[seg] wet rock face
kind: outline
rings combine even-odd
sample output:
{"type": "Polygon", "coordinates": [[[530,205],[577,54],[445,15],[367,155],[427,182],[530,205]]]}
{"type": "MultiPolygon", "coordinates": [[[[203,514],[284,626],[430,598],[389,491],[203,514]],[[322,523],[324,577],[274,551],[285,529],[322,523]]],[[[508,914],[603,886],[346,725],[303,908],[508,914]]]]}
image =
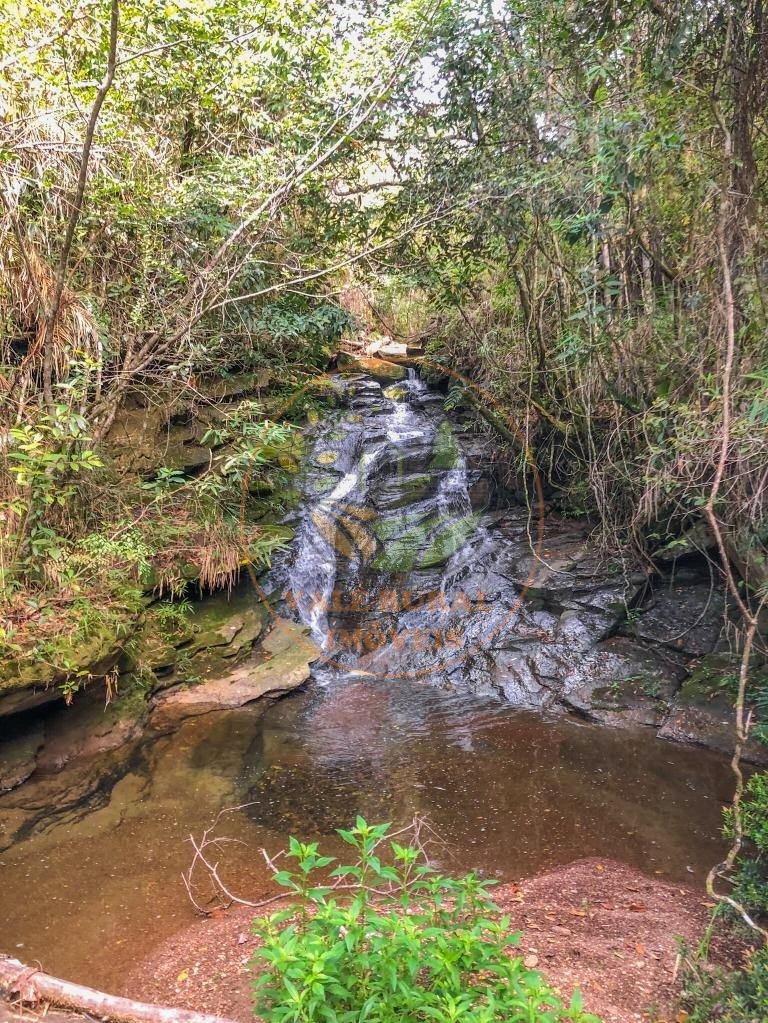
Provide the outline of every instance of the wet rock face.
{"type": "MultiPolygon", "coordinates": [[[[306,680],[311,650],[300,646],[286,659],[276,638],[257,656],[254,651],[272,618],[269,611],[258,599],[249,580],[245,580],[231,592],[211,594],[195,605],[191,615],[178,624],[163,627],[152,607],[135,633],[110,652],[109,666],[120,669],[107,690],[103,679],[96,675],[98,661],[91,660],[94,644],[85,644],[77,651],[96,676],[75,694],[71,706],[63,706],[60,689],[52,686],[19,690],[26,702],[0,701],[0,716],[6,709],[8,716],[0,718],[0,794],[13,790],[36,773],[55,773],[74,761],[96,759],[102,754],[130,748],[143,734],[153,693],[160,704],[164,693],[168,697],[164,710],[153,714],[152,723],[159,731],[168,731],[184,719],[218,707],[240,706],[263,695],[287,691],[306,680]],[[48,698],[43,706],[34,702],[37,695],[48,698]],[[21,713],[11,713],[18,705],[21,713]]],[[[74,772],[76,790],[81,776],[74,772]]],[[[91,774],[82,774],[88,785],[91,774]]]]}
{"type": "Polygon", "coordinates": [[[697,575],[652,583],[638,567],[604,560],[591,542],[587,524],[547,514],[540,531],[537,508],[509,507],[494,473],[492,446],[464,420],[445,414],[440,396],[427,390],[412,370],[396,384],[366,376],[346,378],[346,409],[322,425],[310,447],[304,484],[304,509],[293,553],[279,565],[276,576],[287,599],[286,610],[309,628],[327,660],[315,670],[319,678],[350,670],[382,677],[417,678],[497,696],[520,707],[565,712],[613,725],[652,727],[666,736],[697,740],[675,724],[681,686],[698,660],[722,644],[724,601],[697,575]]]}
{"type": "Polygon", "coordinates": [[[702,657],[716,649],[723,635],[724,619],[724,596],[711,585],[695,581],[685,584],[676,584],[673,580],[658,589],[642,607],[631,628],[632,634],[638,638],[653,643],[660,643],[665,647],[677,650],[690,657],[702,657]]]}
{"type": "Polygon", "coordinates": [[[306,637],[307,631],[294,625],[277,625],[250,657],[224,675],[196,684],[177,688],[170,692],[161,693],[154,699],[150,717],[150,726],[156,733],[174,730],[182,720],[215,710],[241,707],[265,696],[277,696],[299,687],[310,678],[309,662],[316,656],[316,652],[306,637]]]}
{"type": "MultiPolygon", "coordinates": [[[[496,605],[510,606],[510,583],[519,595],[520,607],[501,629],[449,673],[451,681],[481,691],[493,690],[517,706],[571,712],[590,720],[623,727],[649,726],[662,737],[701,744],[723,752],[732,752],[734,731],[733,693],[717,693],[723,679],[734,670],[733,656],[715,651],[727,650],[725,631],[726,611],[722,597],[695,575],[683,583],[656,579],[653,588],[642,572],[599,561],[584,527],[546,517],[543,550],[535,556],[525,535],[526,514],[512,511],[486,516],[493,553],[487,558],[481,548],[462,552],[465,567],[459,570],[465,589],[481,588],[496,605]]],[[[766,747],[751,741],[745,759],[765,763],[768,759],[766,747]]],[[[469,632],[481,640],[487,625],[469,624],[469,632]]]]}
{"type": "Polygon", "coordinates": [[[562,698],[566,706],[592,719],[610,723],[647,725],[658,727],[665,718],[671,701],[681,681],[686,675],[686,667],[681,658],[672,652],[644,646],[625,636],[616,635],[595,644],[569,674],[562,698]]]}

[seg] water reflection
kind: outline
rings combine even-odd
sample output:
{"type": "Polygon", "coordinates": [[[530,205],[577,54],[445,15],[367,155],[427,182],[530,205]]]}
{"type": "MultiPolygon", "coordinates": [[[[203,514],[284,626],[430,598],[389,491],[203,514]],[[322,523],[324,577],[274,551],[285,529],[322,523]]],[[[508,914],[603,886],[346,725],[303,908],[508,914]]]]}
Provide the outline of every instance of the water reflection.
{"type": "Polygon", "coordinates": [[[0,827],[34,806],[43,811],[27,838],[1,853],[0,926],[3,951],[42,961],[45,968],[79,981],[118,990],[140,947],[144,952],[193,918],[179,876],[190,860],[189,833],[199,834],[223,806],[253,803],[227,823],[227,833],[244,843],[227,847],[225,875],[234,888],[251,894],[268,890],[259,846],[277,852],[290,832],[306,838],[327,837],[360,813],[372,820],[408,821],[414,813],[426,813],[446,842],[435,855],[446,869],[515,878],[584,856],[613,857],[675,881],[699,881],[718,854],[719,805],[729,797],[730,777],[723,757],[662,742],[649,734],[624,732],[515,712],[506,705],[413,682],[350,680],[296,694],[270,707],[212,714],[189,722],[172,735],[144,741],[115,774],[107,756],[102,764],[105,785],[59,819],[45,800],[79,778],[83,768],[75,763],[50,777],[37,777],[0,799],[0,827]]]}

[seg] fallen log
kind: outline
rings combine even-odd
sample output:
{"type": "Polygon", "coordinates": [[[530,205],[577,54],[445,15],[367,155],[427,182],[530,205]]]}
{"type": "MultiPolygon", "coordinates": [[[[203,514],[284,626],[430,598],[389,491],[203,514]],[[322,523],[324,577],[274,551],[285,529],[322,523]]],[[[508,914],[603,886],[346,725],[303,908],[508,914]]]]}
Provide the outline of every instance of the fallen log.
{"type": "Polygon", "coordinates": [[[46,1002],[57,1007],[88,1014],[117,1023],[234,1023],[223,1017],[203,1014],[183,1009],[160,1006],[111,995],[48,975],[15,959],[0,955],[0,996],[12,1004],[26,1006],[46,1002]]]}

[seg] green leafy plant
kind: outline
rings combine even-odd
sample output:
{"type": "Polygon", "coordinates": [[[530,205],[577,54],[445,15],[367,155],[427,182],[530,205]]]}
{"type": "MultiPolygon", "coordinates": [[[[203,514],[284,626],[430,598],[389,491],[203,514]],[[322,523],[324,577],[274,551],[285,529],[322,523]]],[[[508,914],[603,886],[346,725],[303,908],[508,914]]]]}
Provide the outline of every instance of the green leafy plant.
{"type": "Polygon", "coordinates": [[[686,966],[683,976],[683,991],[680,1001],[687,1013],[687,1023],[762,1023],[768,1003],[768,949],[761,949],[752,954],[744,970],[730,971],[714,967],[696,958],[685,960],[686,966]]]}
{"type": "Polygon", "coordinates": [[[638,624],[642,617],[643,612],[641,608],[631,607],[626,607],[624,612],[625,616],[625,622],[628,628],[633,629],[638,624]]]}
{"type": "MultiPolygon", "coordinates": [[[[752,776],[746,783],[742,805],[742,825],[744,841],[744,851],[737,861],[737,866],[733,878],[733,896],[752,913],[768,914],[768,772],[762,772],[752,776]]],[[[733,838],[733,811],[729,808],[724,811],[725,822],[724,834],[729,840],[733,838]]]]}
{"type": "Polygon", "coordinates": [[[41,578],[43,563],[47,560],[57,563],[64,557],[66,540],[50,521],[51,514],[66,508],[77,493],[76,477],[101,467],[102,463],[90,446],[85,419],[63,404],[57,404],[51,414],[41,414],[35,423],[22,423],[8,430],[7,470],[15,486],[3,514],[3,545],[8,549],[9,559],[4,558],[3,587],[11,587],[14,579],[28,581],[41,578]]]}
{"type": "Polygon", "coordinates": [[[154,479],[146,481],[142,486],[145,489],[161,495],[184,485],[187,479],[184,473],[180,470],[165,466],[161,466],[156,471],[154,479]]]}
{"type": "Polygon", "coordinates": [[[177,601],[161,601],[152,608],[152,616],[156,621],[160,632],[167,637],[172,637],[184,631],[194,609],[190,599],[181,599],[177,601]]]}
{"type": "Polygon", "coordinates": [[[106,565],[129,566],[133,568],[139,581],[144,582],[150,577],[152,570],[151,558],[156,551],[137,528],[129,528],[108,537],[100,533],[92,533],[82,539],[78,545],[86,557],[86,564],[90,565],[94,560],[106,565]]]}
{"type": "Polygon", "coordinates": [[[335,859],[320,854],[317,843],[303,843],[291,837],[287,857],[295,868],[276,871],[275,880],[300,901],[287,909],[255,921],[253,929],[262,941],[253,961],[256,1013],[270,1023],[454,1023],[559,1023],[566,1020],[597,1023],[596,1018],[583,1013],[578,992],[567,1008],[540,976],[510,951],[520,936],[509,932],[509,918],[500,915],[489,894],[490,883],[471,873],[459,879],[446,878],[429,866],[419,845],[399,845],[388,824],[370,825],[359,816],[354,827],[337,833],[354,851],[354,863],[329,870],[335,859]]]}

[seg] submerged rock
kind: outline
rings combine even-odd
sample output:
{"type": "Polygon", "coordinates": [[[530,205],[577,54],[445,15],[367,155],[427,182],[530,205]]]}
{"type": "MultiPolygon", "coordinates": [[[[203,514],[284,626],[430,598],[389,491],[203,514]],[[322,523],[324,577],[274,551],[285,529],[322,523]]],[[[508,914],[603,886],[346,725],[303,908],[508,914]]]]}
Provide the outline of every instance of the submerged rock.
{"type": "MultiPolygon", "coordinates": [[[[721,696],[703,697],[699,694],[688,691],[683,686],[658,733],[661,738],[704,746],[729,755],[734,750],[735,719],[733,702],[721,696]]],[[[750,739],[743,751],[743,759],[757,764],[768,765],[768,749],[764,744],[750,739]]]]}
{"type": "Polygon", "coordinates": [[[137,689],[132,679],[125,678],[122,687],[107,694],[102,681],[93,681],[67,706],[61,705],[48,707],[40,714],[22,714],[10,720],[0,742],[0,793],[12,791],[37,772],[44,775],[59,772],[65,765],[78,760],[86,760],[111,751],[130,747],[141,735],[147,709],[144,693],[137,689]]]}
{"type": "MultiPolygon", "coordinates": [[[[4,850],[23,838],[69,820],[77,820],[96,808],[106,805],[109,801],[112,788],[125,774],[136,743],[130,742],[96,755],[80,757],[58,767],[50,764],[43,769],[38,767],[24,784],[0,797],[0,850],[4,850]]],[[[61,713],[66,713],[67,708],[62,708],[61,713]]]]}

